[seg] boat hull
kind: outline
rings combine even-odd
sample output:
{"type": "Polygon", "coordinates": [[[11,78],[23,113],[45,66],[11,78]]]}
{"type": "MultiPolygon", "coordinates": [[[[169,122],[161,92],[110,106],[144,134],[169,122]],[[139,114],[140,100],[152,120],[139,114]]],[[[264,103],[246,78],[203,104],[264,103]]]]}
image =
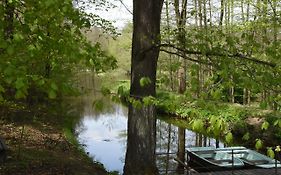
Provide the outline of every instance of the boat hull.
{"type": "Polygon", "coordinates": [[[229,147],[225,148],[203,147],[194,147],[190,148],[187,148],[187,154],[189,158],[189,165],[197,171],[201,172],[216,171],[225,171],[239,169],[254,169],[261,168],[265,169],[276,168],[281,168],[281,163],[274,159],[268,157],[255,151],[248,149],[244,147],[229,147]]]}
{"type": "Polygon", "coordinates": [[[199,148],[193,148],[187,149],[187,154],[189,158],[189,166],[190,166],[197,171],[201,172],[216,171],[225,171],[229,170],[240,169],[244,167],[244,163],[241,160],[234,157],[233,158],[226,153],[221,153],[216,151],[215,148],[209,147],[201,147],[199,148]]]}

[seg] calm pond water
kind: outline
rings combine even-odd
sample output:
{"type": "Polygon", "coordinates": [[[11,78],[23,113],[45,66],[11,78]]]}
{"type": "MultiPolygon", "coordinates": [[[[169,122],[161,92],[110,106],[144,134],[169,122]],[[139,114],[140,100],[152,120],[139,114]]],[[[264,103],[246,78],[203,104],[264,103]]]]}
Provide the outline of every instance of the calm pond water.
{"type": "MultiPolygon", "coordinates": [[[[81,115],[81,119],[76,128],[79,142],[84,145],[85,150],[94,160],[102,163],[108,171],[117,171],[122,174],[125,159],[127,132],[127,117],[128,113],[127,108],[122,105],[106,101],[106,108],[102,111],[98,112],[92,109],[91,105],[85,105],[88,103],[85,103],[84,110],[81,115]]],[[[176,153],[178,148],[178,127],[168,123],[160,119],[157,119],[157,144],[156,153],[160,153],[157,155],[157,165],[161,173],[171,171],[169,170],[174,170],[177,164],[170,155],[161,153],[176,153]]],[[[205,138],[189,130],[186,130],[186,146],[203,146],[203,143],[208,146],[215,146],[215,140],[213,139],[205,138]]]]}

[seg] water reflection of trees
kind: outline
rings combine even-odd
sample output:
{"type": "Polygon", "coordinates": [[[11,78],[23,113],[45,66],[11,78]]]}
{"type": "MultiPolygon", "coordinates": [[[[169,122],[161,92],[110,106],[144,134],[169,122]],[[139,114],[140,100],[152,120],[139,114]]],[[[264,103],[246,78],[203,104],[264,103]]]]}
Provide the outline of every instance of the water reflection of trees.
{"type": "MultiPolygon", "coordinates": [[[[184,173],[183,168],[179,166],[179,164],[173,159],[177,156],[178,157],[181,153],[184,158],[178,158],[182,160],[186,159],[185,154],[181,151],[185,151],[185,147],[202,146],[216,146],[216,140],[212,138],[209,138],[201,134],[196,133],[186,129],[173,125],[162,120],[157,120],[156,134],[157,138],[156,147],[157,160],[156,158],[158,168],[161,174],[175,174],[176,170],[179,174],[184,173]]],[[[219,146],[222,146],[221,142],[219,146]]]]}
{"type": "MultiPolygon", "coordinates": [[[[102,98],[102,96],[93,96],[89,95],[79,98],[80,102],[79,103],[83,106],[83,110],[81,112],[81,116],[100,123],[104,126],[109,130],[114,130],[119,127],[116,138],[109,138],[116,140],[120,146],[121,144],[123,154],[120,156],[119,160],[124,164],[124,155],[126,150],[127,134],[127,128],[121,129],[118,124],[121,117],[127,117],[128,112],[127,108],[119,104],[113,103],[108,98],[103,98],[105,106],[103,110],[99,111],[95,110],[92,105],[92,101],[96,98],[102,98]]],[[[158,119],[156,127],[157,132],[156,135],[157,136],[156,143],[156,153],[161,153],[156,156],[157,159],[156,162],[161,174],[175,174],[178,164],[174,159],[178,151],[179,135],[179,127],[169,123],[165,121],[158,119]]],[[[199,146],[215,146],[216,142],[215,140],[193,132],[192,131],[183,129],[185,132],[185,136],[184,147],[199,146]]],[[[83,124],[83,118],[77,124],[76,131],[83,132],[83,130],[89,129],[91,128],[86,128],[83,124]]],[[[95,153],[90,154],[94,155],[95,153]]]]}

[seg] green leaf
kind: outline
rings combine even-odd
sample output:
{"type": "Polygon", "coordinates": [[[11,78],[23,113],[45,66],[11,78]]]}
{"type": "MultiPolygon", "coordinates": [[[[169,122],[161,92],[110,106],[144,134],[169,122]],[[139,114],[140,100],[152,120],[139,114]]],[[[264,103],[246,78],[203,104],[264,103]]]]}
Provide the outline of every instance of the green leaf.
{"type": "Polygon", "coordinates": [[[37,49],[36,48],[33,44],[32,45],[31,43],[28,47],[28,50],[31,52],[37,49]]]}
{"type": "Polygon", "coordinates": [[[274,126],[279,126],[277,127],[281,128],[281,119],[279,119],[274,122],[274,126]]]}
{"type": "Polygon", "coordinates": [[[225,139],[226,143],[230,144],[233,140],[233,136],[231,132],[228,132],[226,136],[225,135],[225,139]]]}
{"type": "Polygon", "coordinates": [[[54,89],[52,90],[57,91],[58,89],[58,85],[57,87],[56,83],[52,82],[51,85],[51,89],[54,89]]]}
{"type": "Polygon", "coordinates": [[[245,140],[246,141],[250,139],[250,133],[248,132],[245,134],[244,135],[242,138],[242,140],[245,140]]]}
{"type": "Polygon", "coordinates": [[[260,139],[256,139],[255,149],[256,148],[258,150],[262,148],[263,144],[262,140],[260,139]]]}
{"type": "Polygon", "coordinates": [[[55,91],[51,89],[51,90],[48,91],[48,97],[51,99],[55,99],[57,95],[55,91]]]}
{"type": "Polygon", "coordinates": [[[280,152],[281,150],[280,146],[276,146],[276,147],[275,151],[278,152],[280,152]]]}
{"type": "Polygon", "coordinates": [[[266,109],[267,107],[267,103],[268,102],[264,101],[260,103],[260,108],[262,109],[266,109]]]}
{"type": "Polygon", "coordinates": [[[15,83],[15,87],[16,89],[20,89],[26,86],[25,85],[23,78],[17,78],[16,82],[15,83]]]}
{"type": "Polygon", "coordinates": [[[15,33],[13,36],[13,37],[15,41],[19,41],[23,40],[24,37],[22,37],[24,36],[18,33],[15,33]]]}
{"type": "Polygon", "coordinates": [[[275,154],[271,147],[267,149],[267,155],[271,158],[273,159],[275,156],[275,154]]]}
{"type": "Polygon", "coordinates": [[[265,123],[264,121],[261,127],[262,130],[267,130],[269,126],[269,124],[266,120],[265,123]]]}
{"type": "Polygon", "coordinates": [[[210,125],[215,125],[217,121],[217,117],[213,116],[211,116],[209,122],[210,120],[210,125]]]}
{"type": "Polygon", "coordinates": [[[89,62],[91,66],[95,66],[95,64],[92,58],[91,60],[90,58],[89,62]]]}
{"type": "Polygon", "coordinates": [[[7,51],[8,55],[13,55],[14,53],[14,47],[12,46],[8,46],[7,51]]]}
{"type": "Polygon", "coordinates": [[[38,81],[38,85],[41,86],[45,84],[45,80],[43,79],[42,79],[38,81]]]}
{"type": "Polygon", "coordinates": [[[3,86],[1,84],[0,86],[0,93],[5,92],[5,90],[3,86]]]}
{"type": "Polygon", "coordinates": [[[144,105],[153,105],[155,101],[155,98],[151,96],[147,96],[149,97],[144,97],[143,99],[144,105]]]}
{"type": "Polygon", "coordinates": [[[133,99],[132,102],[133,107],[137,109],[141,109],[142,105],[141,101],[139,100],[133,99]]]}
{"type": "Polygon", "coordinates": [[[202,119],[197,119],[193,121],[192,125],[192,129],[195,131],[202,132],[204,129],[204,123],[202,119]]]}
{"type": "Polygon", "coordinates": [[[16,91],[15,98],[18,99],[25,98],[26,97],[24,92],[20,89],[16,91]]]}
{"type": "Polygon", "coordinates": [[[124,94],[124,86],[119,86],[117,92],[117,94],[123,96],[124,94]]]}
{"type": "Polygon", "coordinates": [[[140,79],[140,83],[141,87],[147,86],[147,85],[151,84],[151,82],[150,78],[146,77],[143,77],[140,79]]]}
{"type": "Polygon", "coordinates": [[[6,49],[8,46],[7,42],[3,41],[1,41],[0,44],[0,48],[6,49]]]}

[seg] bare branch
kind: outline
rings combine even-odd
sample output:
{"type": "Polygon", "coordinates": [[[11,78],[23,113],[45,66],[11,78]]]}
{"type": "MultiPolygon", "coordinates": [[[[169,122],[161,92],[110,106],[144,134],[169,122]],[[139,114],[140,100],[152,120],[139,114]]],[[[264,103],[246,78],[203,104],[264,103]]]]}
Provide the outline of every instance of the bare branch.
{"type": "Polygon", "coordinates": [[[207,65],[214,65],[210,62],[204,61],[195,59],[188,57],[184,54],[180,54],[179,52],[174,52],[163,49],[160,49],[160,51],[167,52],[165,53],[176,55],[185,59],[193,62],[200,63],[207,65]]]}
{"type": "Polygon", "coordinates": [[[208,51],[210,52],[205,52],[190,50],[183,49],[175,46],[176,45],[170,44],[161,44],[156,47],[162,48],[160,47],[167,47],[175,49],[178,51],[182,52],[186,54],[200,55],[211,56],[226,56],[232,58],[237,58],[242,59],[259,64],[260,64],[272,67],[276,67],[276,65],[275,63],[259,60],[256,58],[251,57],[247,57],[247,56],[240,53],[231,54],[227,53],[220,53],[214,52],[208,51]]]}
{"type": "Polygon", "coordinates": [[[133,12],[129,9],[127,5],[124,4],[123,0],[119,0],[120,2],[131,15],[133,15],[133,12]]]}

